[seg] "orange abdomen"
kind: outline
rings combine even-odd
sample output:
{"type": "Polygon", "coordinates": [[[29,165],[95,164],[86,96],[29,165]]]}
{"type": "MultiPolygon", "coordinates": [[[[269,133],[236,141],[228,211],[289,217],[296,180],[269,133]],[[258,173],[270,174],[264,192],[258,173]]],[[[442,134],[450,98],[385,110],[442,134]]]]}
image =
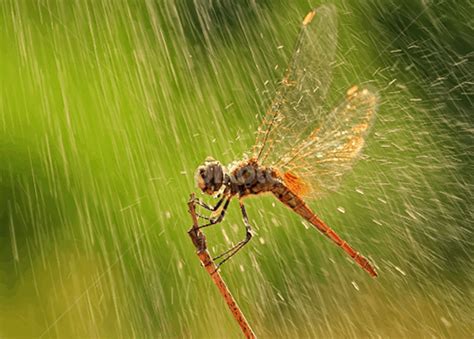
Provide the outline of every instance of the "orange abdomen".
{"type": "Polygon", "coordinates": [[[293,210],[309,222],[314,226],[322,233],[334,242],[338,246],[342,248],[358,265],[373,277],[377,277],[377,273],[375,269],[368,260],[356,251],[335,232],[320,219],[299,196],[294,193],[284,185],[280,184],[275,187],[272,191],[273,193],[280,201],[293,210]]]}

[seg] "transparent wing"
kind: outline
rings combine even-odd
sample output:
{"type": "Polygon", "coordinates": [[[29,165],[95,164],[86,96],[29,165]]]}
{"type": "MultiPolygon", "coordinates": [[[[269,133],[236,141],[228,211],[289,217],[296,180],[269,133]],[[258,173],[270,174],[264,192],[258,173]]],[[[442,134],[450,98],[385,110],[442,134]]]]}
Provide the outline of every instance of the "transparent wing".
{"type": "Polygon", "coordinates": [[[336,51],[337,27],[335,8],[329,4],[317,8],[310,12],[304,19],[286,75],[278,89],[276,96],[265,116],[262,123],[257,132],[257,139],[252,152],[254,157],[262,164],[274,164],[291,150],[295,144],[299,144],[319,123],[324,120],[326,110],[322,109],[324,99],[331,81],[331,72],[336,51]]]}
{"type": "Polygon", "coordinates": [[[337,188],[344,173],[348,171],[360,154],[365,142],[365,138],[374,122],[378,99],[377,94],[372,90],[366,88],[360,89],[356,85],[348,90],[345,100],[328,115],[321,126],[314,129],[305,140],[295,146],[277,162],[273,165],[284,174],[285,181],[289,178],[289,184],[296,183],[295,188],[304,186],[305,190],[300,192],[308,197],[317,198],[337,188]]]}

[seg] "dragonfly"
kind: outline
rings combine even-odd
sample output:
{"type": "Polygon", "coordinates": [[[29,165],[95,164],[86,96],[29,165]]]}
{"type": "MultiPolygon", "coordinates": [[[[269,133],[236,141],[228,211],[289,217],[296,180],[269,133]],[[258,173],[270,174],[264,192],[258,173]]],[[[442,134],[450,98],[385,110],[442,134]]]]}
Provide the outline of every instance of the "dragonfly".
{"type": "Polygon", "coordinates": [[[331,109],[325,109],[325,99],[330,85],[336,52],[337,22],[336,9],[330,5],[324,5],[309,12],[303,20],[293,53],[283,79],[277,88],[276,94],[256,133],[256,141],[251,150],[243,158],[225,166],[211,157],[206,158],[205,162],[197,168],[195,177],[197,187],[204,193],[219,200],[213,206],[200,199],[195,200],[198,205],[210,211],[210,216],[198,215],[206,220],[199,228],[211,226],[222,222],[231,199],[238,198],[246,232],[246,237],[213,260],[221,259],[218,267],[242,249],[252,238],[253,232],[244,203],[245,198],[265,193],[273,194],[279,201],[306,220],[345,252],[356,263],[372,277],[378,276],[376,270],[369,260],[348,244],[311,209],[307,202],[334,191],[339,187],[344,174],[348,172],[359,157],[364,146],[367,135],[373,124],[379,99],[376,91],[367,87],[351,86],[340,104],[331,109]]]}

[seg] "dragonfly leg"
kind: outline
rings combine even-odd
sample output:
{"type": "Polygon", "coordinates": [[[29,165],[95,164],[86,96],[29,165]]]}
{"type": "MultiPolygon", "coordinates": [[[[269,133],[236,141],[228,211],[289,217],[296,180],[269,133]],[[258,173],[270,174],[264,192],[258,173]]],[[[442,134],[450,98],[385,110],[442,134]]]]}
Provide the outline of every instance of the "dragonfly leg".
{"type": "MultiPolygon", "coordinates": [[[[212,218],[204,217],[205,220],[206,218],[209,222],[205,224],[198,227],[200,229],[206,227],[207,227],[220,223],[224,219],[226,211],[230,202],[230,198],[227,198],[221,211],[217,217],[216,218],[212,218]]],[[[223,197],[214,207],[214,211],[218,209],[224,199],[223,197]]]]}
{"type": "Polygon", "coordinates": [[[217,211],[222,204],[225,198],[226,197],[222,197],[217,203],[215,206],[210,205],[198,198],[194,198],[194,202],[204,208],[212,212],[217,211]]]}
{"type": "Polygon", "coordinates": [[[248,216],[244,205],[242,201],[239,201],[242,214],[244,223],[246,228],[246,235],[245,239],[241,241],[231,248],[220,255],[212,259],[214,260],[218,259],[223,258],[217,265],[217,267],[219,267],[233,256],[248,243],[251,239],[253,234],[252,233],[252,229],[248,219],[248,216]]]}

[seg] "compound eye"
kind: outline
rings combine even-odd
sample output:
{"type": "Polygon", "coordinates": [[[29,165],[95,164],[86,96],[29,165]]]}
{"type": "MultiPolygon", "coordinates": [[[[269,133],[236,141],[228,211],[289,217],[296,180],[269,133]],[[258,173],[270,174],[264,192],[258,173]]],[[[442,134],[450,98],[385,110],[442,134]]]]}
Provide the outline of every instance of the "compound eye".
{"type": "Polygon", "coordinates": [[[198,176],[197,181],[197,186],[202,190],[204,190],[206,188],[206,184],[202,176],[198,176]]]}

